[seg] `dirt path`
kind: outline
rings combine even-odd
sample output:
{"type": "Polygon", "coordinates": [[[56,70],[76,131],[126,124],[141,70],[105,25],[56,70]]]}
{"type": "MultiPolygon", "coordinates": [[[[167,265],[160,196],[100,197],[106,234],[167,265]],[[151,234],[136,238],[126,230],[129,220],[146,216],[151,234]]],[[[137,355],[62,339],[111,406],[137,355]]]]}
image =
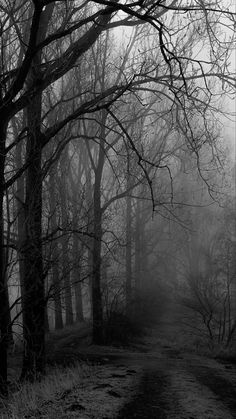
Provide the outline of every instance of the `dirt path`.
{"type": "Polygon", "coordinates": [[[224,365],[213,360],[186,353],[182,354],[172,350],[158,347],[154,352],[148,354],[146,358],[137,354],[132,360],[132,365],[142,366],[143,368],[141,381],[136,395],[128,404],[124,406],[117,419],[145,418],[150,419],[231,419],[236,418],[236,368],[232,365],[224,365]]]}
{"type": "Polygon", "coordinates": [[[152,345],[151,349],[146,355],[136,354],[132,359],[132,365],[142,366],[142,374],[139,387],[136,396],[128,403],[123,407],[117,419],[129,419],[133,418],[152,419],[232,419],[236,418],[236,364],[223,364],[207,357],[197,355],[193,351],[185,350],[179,350],[175,340],[173,340],[177,327],[172,318],[168,318],[154,333],[154,341],[156,337],[156,343],[152,345]]]}

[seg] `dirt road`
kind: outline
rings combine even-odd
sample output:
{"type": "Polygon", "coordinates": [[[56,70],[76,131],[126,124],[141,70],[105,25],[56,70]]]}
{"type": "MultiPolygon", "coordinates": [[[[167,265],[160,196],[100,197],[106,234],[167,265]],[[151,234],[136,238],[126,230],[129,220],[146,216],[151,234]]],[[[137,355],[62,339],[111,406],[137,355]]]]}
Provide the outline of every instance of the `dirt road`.
{"type": "Polygon", "coordinates": [[[179,333],[178,326],[172,316],[164,322],[154,332],[154,338],[156,342],[149,351],[138,359],[138,354],[133,356],[132,363],[134,367],[142,365],[142,376],[136,396],[122,408],[117,419],[129,419],[133,418],[152,419],[231,419],[236,418],[236,364],[222,363],[208,357],[197,355],[195,351],[181,349],[185,335],[179,333]],[[177,338],[182,338],[182,343],[178,345],[177,338]]]}
{"type": "MultiPolygon", "coordinates": [[[[222,363],[204,355],[197,355],[194,345],[191,351],[189,347],[190,338],[187,334],[181,322],[181,314],[176,307],[168,307],[168,309],[157,327],[153,329],[151,336],[146,338],[146,343],[139,351],[137,347],[134,351],[124,350],[118,351],[114,347],[112,351],[104,347],[98,353],[98,348],[86,347],[84,354],[88,359],[112,366],[122,370],[125,378],[125,371],[136,371],[134,382],[138,383],[133,396],[123,406],[117,417],[114,410],[113,415],[106,415],[102,418],[129,419],[133,418],[154,419],[236,419],[236,364],[222,363]]],[[[104,385],[111,385],[109,379],[104,385]]],[[[80,347],[80,357],[83,358],[82,351],[80,347]]],[[[109,399],[111,410],[113,402],[109,399]]],[[[71,357],[67,346],[67,354],[71,357]]],[[[118,395],[114,393],[114,400],[118,395]]],[[[94,417],[89,415],[85,417],[94,417]]]]}
{"type": "MultiPolygon", "coordinates": [[[[143,364],[143,373],[139,388],[135,397],[123,408],[117,419],[145,418],[150,419],[220,419],[231,419],[236,418],[236,368],[232,365],[224,365],[212,360],[188,354],[181,355],[170,349],[166,348],[162,352],[149,354],[148,359],[144,360],[139,359],[137,365],[143,364]]],[[[133,360],[133,366],[135,366],[134,358],[133,360]]]]}

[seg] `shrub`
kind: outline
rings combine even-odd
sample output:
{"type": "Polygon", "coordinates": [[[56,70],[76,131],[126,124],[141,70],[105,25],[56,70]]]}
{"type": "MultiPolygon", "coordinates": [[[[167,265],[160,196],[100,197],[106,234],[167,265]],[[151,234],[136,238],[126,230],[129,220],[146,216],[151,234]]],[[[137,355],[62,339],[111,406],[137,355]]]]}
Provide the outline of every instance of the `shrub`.
{"type": "Polygon", "coordinates": [[[128,344],[133,337],[139,336],[143,333],[143,329],[138,322],[121,312],[117,311],[111,311],[104,324],[104,336],[106,344],[128,344]]]}

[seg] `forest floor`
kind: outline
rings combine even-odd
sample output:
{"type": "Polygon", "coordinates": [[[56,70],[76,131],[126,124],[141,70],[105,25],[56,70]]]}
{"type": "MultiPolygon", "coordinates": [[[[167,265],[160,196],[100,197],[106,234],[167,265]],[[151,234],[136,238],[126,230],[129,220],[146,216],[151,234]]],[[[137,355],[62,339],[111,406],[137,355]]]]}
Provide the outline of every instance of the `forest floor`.
{"type": "Polygon", "coordinates": [[[159,324],[149,330],[146,336],[127,348],[101,347],[89,344],[89,328],[86,324],[79,328],[73,327],[60,333],[53,333],[48,341],[48,355],[49,369],[54,363],[66,366],[77,362],[82,363],[80,369],[70,373],[74,378],[59,391],[53,392],[48,386],[47,397],[43,395],[40,406],[31,400],[31,405],[25,410],[23,405],[15,414],[0,413],[0,418],[48,418],[67,419],[71,418],[86,419],[129,419],[133,418],[154,419],[230,419],[236,418],[236,364],[231,361],[221,361],[196,352],[192,345],[189,336],[181,323],[176,311],[169,307],[168,313],[163,316],[159,324]],[[81,380],[75,381],[77,375],[81,375],[81,380]]]}

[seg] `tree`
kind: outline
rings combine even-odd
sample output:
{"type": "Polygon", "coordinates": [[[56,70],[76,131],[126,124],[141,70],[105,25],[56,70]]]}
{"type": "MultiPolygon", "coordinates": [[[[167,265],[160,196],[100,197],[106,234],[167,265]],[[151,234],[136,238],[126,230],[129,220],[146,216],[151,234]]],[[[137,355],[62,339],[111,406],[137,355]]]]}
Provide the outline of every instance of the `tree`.
{"type": "Polygon", "coordinates": [[[60,254],[59,249],[59,245],[57,235],[58,222],[57,205],[57,199],[56,201],[57,193],[56,184],[55,180],[57,167],[52,166],[49,175],[49,185],[50,203],[51,225],[51,229],[54,236],[52,242],[51,248],[52,266],[52,290],[54,302],[55,320],[55,329],[62,329],[63,327],[62,309],[61,294],[61,287],[59,271],[59,258],[60,254]]]}
{"type": "MultiPolygon", "coordinates": [[[[42,92],[32,98],[30,102],[26,107],[26,122],[28,130],[26,149],[26,160],[31,162],[26,172],[26,188],[24,208],[25,210],[25,242],[23,245],[24,265],[23,292],[22,306],[24,315],[24,322],[23,326],[24,336],[24,354],[21,378],[31,378],[44,373],[45,363],[45,297],[44,293],[45,289],[44,280],[42,250],[42,230],[41,226],[42,214],[42,175],[41,170],[42,148],[40,139],[41,127],[42,99],[42,92]]],[[[44,41],[47,33],[49,22],[52,16],[54,5],[52,4],[46,7],[38,22],[38,29],[35,40],[36,44],[40,43],[44,41]]],[[[26,78],[26,84],[30,88],[40,81],[38,70],[42,62],[42,55],[40,50],[34,56],[31,61],[31,67],[26,78]]]]}

